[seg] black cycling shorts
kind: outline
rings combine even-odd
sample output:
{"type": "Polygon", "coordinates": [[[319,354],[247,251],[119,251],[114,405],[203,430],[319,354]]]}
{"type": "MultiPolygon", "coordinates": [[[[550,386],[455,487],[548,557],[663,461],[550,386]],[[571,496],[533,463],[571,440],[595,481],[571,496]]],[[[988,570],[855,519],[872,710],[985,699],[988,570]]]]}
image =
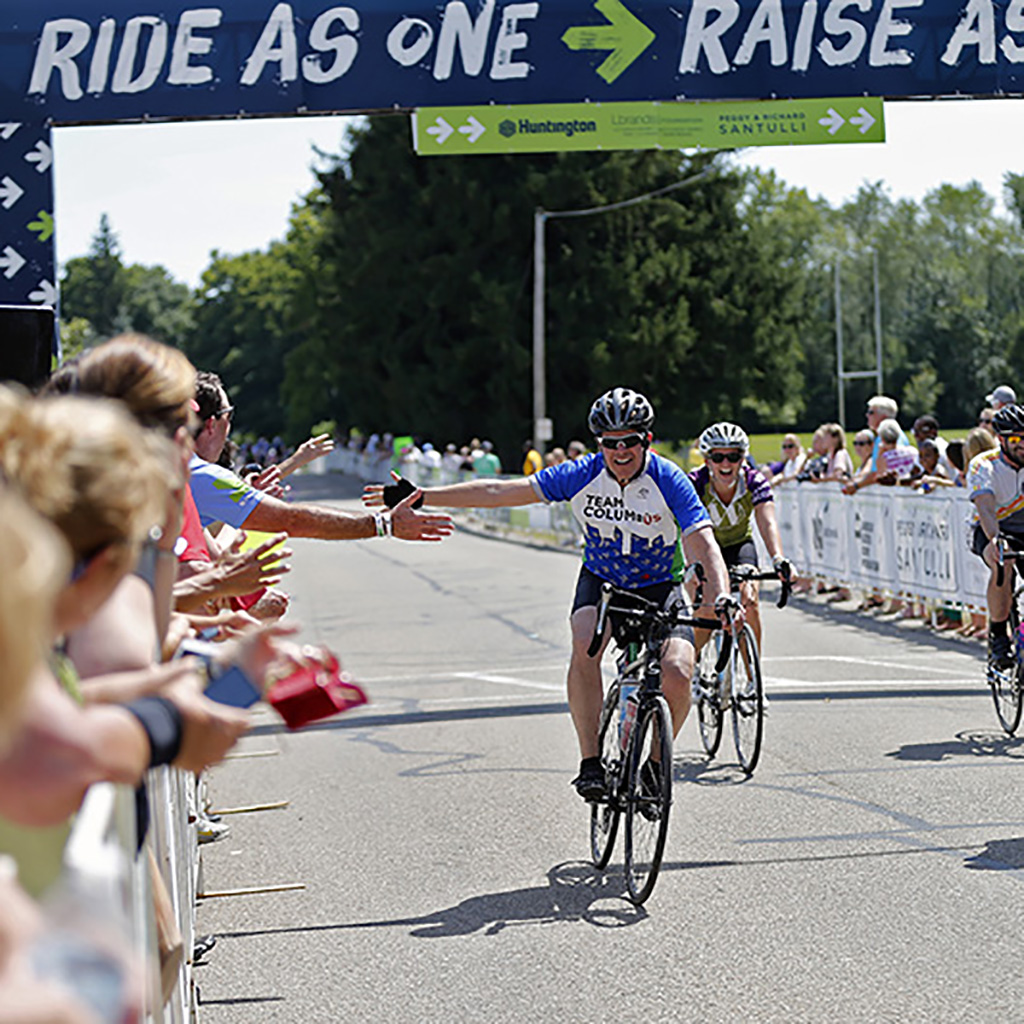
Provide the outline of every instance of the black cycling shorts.
{"type": "MultiPolygon", "coordinates": [[[[570,615],[581,608],[599,606],[602,586],[606,582],[583,565],[581,567],[570,615]]],[[[649,601],[657,603],[662,608],[675,601],[683,601],[685,606],[689,606],[680,584],[669,581],[644,587],[634,588],[631,592],[649,601]]],[[[678,623],[670,632],[670,637],[684,639],[692,644],[694,640],[693,627],[678,623]]],[[[610,617],[614,635],[619,638],[623,620],[626,616],[619,613],[611,612],[610,617]]],[[[623,603],[622,599],[616,598],[614,603],[623,603]]]]}
{"type": "Polygon", "coordinates": [[[741,564],[758,568],[758,562],[756,545],[753,539],[748,539],[736,544],[721,548],[726,567],[730,568],[741,564]]]}
{"type": "MultiPolygon", "coordinates": [[[[988,538],[981,526],[975,524],[971,547],[972,552],[980,557],[983,557],[984,550],[989,542],[988,538]]],[[[1018,551],[1024,550],[1024,535],[1004,535],[1008,544],[1013,550],[1018,551]]]]}

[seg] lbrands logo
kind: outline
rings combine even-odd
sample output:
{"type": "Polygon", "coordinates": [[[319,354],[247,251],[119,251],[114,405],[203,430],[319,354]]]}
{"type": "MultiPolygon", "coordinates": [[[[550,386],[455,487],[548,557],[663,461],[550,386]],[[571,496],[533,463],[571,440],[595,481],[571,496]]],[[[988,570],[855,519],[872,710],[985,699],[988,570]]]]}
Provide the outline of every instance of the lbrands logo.
{"type": "Polygon", "coordinates": [[[516,134],[517,129],[515,124],[513,121],[506,119],[501,122],[498,126],[499,134],[506,138],[510,138],[516,134]]]}

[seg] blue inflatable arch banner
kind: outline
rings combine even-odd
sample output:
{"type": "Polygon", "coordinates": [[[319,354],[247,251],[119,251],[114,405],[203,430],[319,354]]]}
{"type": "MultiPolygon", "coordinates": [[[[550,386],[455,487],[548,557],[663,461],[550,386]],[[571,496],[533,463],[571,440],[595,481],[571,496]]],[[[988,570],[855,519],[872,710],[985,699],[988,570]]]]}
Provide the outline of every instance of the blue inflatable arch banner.
{"type": "Polygon", "coordinates": [[[423,107],[659,100],[727,100],[868,96],[898,98],[1020,95],[1024,90],[1024,0],[430,0],[293,0],[233,0],[200,4],[172,0],[3,0],[0,16],[0,303],[53,304],[56,298],[50,128],[61,125],[406,110],[423,107]]]}
{"type": "Polygon", "coordinates": [[[755,99],[871,95],[891,98],[1018,95],[1024,92],[1024,0],[539,0],[377,0],[195,3],[143,0],[4,0],[0,38],[0,122],[87,123],[413,109],[417,107],[598,101],[755,99]]]}

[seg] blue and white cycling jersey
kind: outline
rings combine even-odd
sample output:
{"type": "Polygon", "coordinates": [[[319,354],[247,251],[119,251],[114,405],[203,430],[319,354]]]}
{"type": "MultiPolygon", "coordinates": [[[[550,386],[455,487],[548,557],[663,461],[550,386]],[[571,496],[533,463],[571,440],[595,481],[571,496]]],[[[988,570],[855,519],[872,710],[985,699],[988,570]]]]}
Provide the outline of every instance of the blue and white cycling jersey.
{"type": "Polygon", "coordinates": [[[711,524],[709,516],[688,477],[678,466],[654,453],[648,453],[644,470],[623,488],[609,471],[600,452],[543,469],[529,478],[539,497],[548,502],[568,501],[585,537],[584,565],[596,575],[620,587],[632,589],[680,579],[683,565],[680,539],[694,530],[711,524]]]}

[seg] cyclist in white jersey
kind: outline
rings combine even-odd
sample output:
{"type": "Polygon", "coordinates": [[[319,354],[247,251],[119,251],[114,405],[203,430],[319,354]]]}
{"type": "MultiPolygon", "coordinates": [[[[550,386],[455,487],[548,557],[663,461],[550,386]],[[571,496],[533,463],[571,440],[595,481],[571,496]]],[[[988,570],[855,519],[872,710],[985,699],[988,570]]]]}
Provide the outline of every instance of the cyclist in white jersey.
{"type": "Polygon", "coordinates": [[[997,669],[1004,670],[1012,667],[1012,641],[1007,629],[1013,593],[1014,573],[1008,569],[1003,574],[1002,584],[998,582],[999,551],[995,540],[1001,532],[1013,538],[1013,547],[1024,548],[1024,408],[1015,404],[1002,407],[994,414],[992,426],[999,439],[999,447],[981,453],[971,460],[967,473],[969,496],[975,507],[972,551],[983,559],[990,570],[987,597],[989,620],[989,660],[997,669]]]}
{"type": "MultiPolygon", "coordinates": [[[[684,563],[700,562],[704,569],[706,601],[726,624],[733,611],[726,568],[708,515],[683,470],[650,450],[654,411],[648,399],[636,392],[620,386],[599,397],[592,405],[588,421],[599,452],[549,467],[527,478],[477,480],[423,489],[426,505],[457,508],[521,506],[539,502],[567,501],[584,532],[586,547],[571,612],[572,652],[567,679],[568,700],[582,760],[574,784],[583,799],[594,800],[604,794],[604,774],[598,750],[598,728],[603,699],[600,663],[605,644],[594,658],[587,653],[596,625],[601,586],[606,581],[664,605],[683,596],[680,582],[684,563]]],[[[672,713],[674,730],[677,734],[689,712],[694,659],[693,630],[677,626],[662,652],[662,685],[672,713]]],[[[369,505],[388,500],[381,485],[369,485],[363,497],[369,505]]]]}

